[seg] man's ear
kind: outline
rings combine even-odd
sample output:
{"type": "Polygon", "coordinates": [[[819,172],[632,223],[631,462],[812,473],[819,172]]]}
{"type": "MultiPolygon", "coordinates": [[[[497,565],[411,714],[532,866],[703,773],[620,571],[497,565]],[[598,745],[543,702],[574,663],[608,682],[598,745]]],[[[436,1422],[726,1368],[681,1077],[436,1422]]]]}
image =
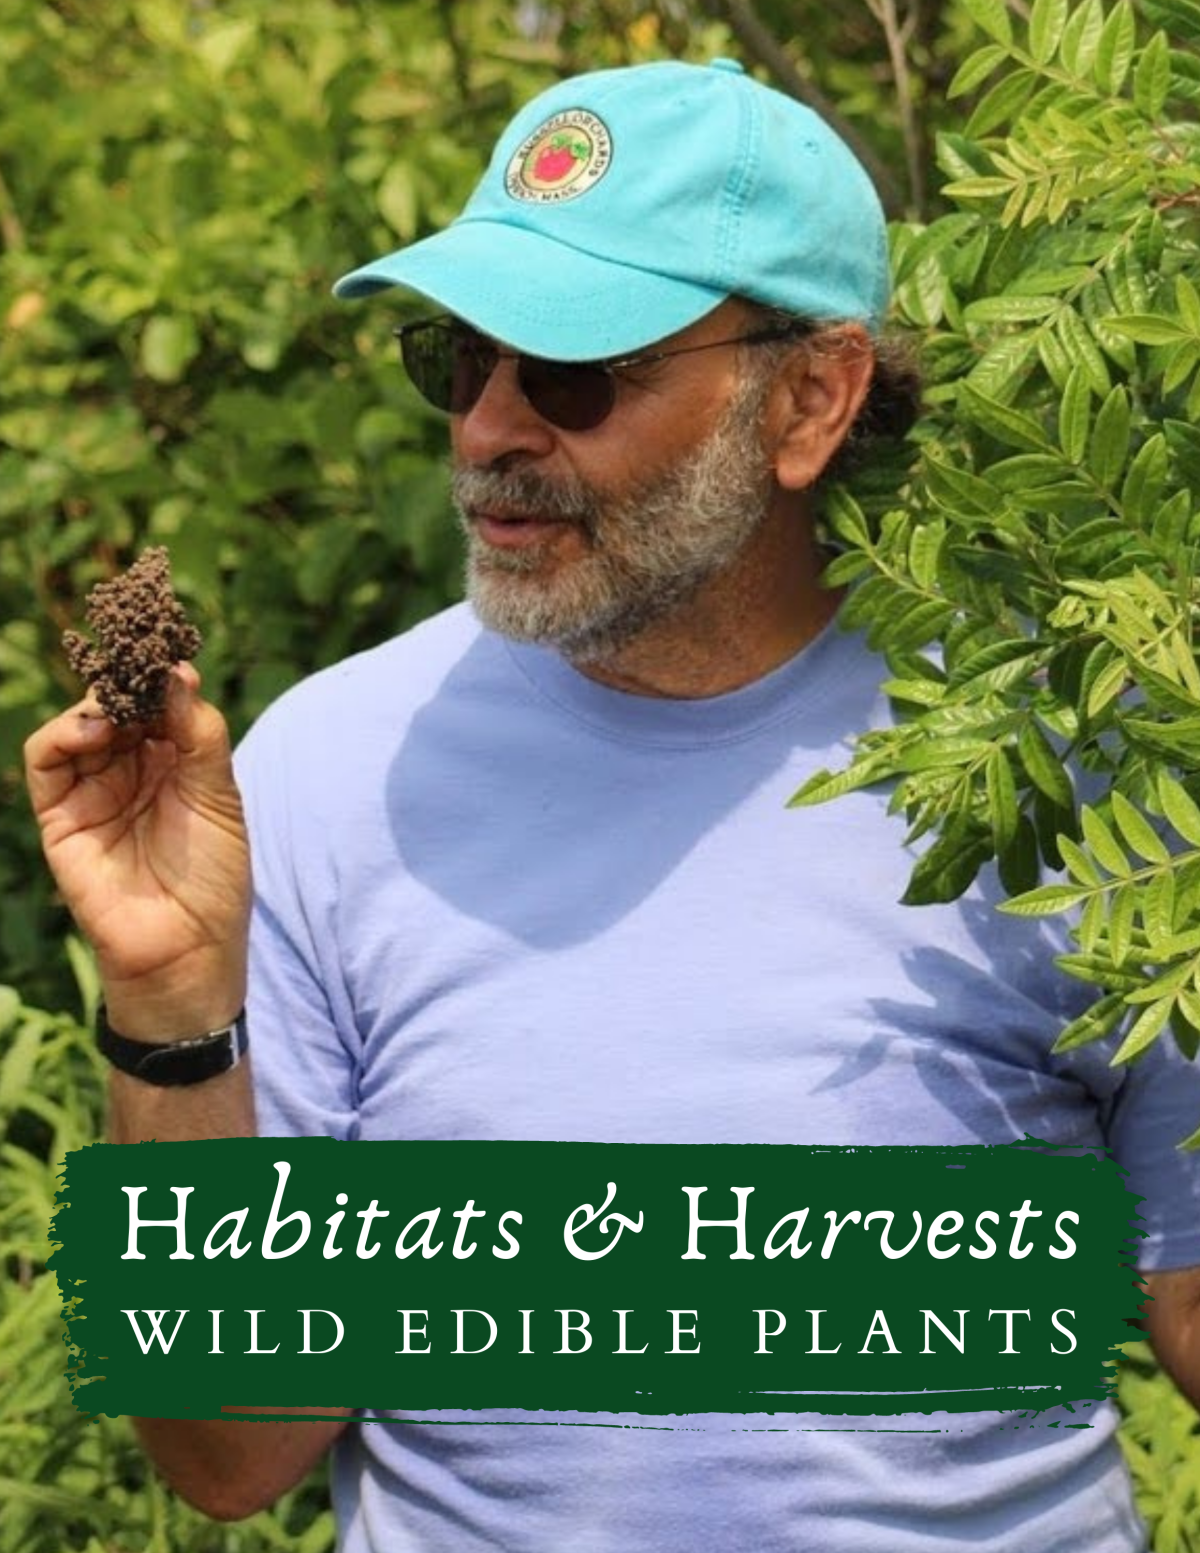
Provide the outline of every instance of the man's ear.
{"type": "Polygon", "coordinates": [[[849,324],[821,330],[813,339],[802,344],[783,361],[769,396],[763,422],[764,441],[780,488],[799,491],[812,487],[849,433],[868,394],[876,362],[869,334],[860,324],[849,324]]]}

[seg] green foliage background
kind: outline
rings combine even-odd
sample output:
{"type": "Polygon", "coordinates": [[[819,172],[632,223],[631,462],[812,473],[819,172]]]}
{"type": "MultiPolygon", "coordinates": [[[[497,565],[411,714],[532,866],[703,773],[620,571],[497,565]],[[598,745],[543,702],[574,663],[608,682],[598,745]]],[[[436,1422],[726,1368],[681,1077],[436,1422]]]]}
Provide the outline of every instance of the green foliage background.
{"type": "MultiPolygon", "coordinates": [[[[333,1531],[321,1475],[251,1522],[221,1529],[193,1514],[149,1475],[124,1420],[83,1420],[68,1403],[56,1285],[43,1268],[57,1159],[98,1134],[103,1076],[89,1038],[95,982],[43,869],[17,776],[21,739],[76,694],[57,643],[88,589],[152,541],[170,546],[178,589],[205,630],[204,682],[239,734],[277,692],[303,674],[403,628],[456,595],[459,561],[443,471],[444,428],[408,389],[391,351],[392,308],[333,304],[328,286],[343,269],[451,219],[515,105],[563,73],[663,55],[733,54],[835,118],[870,163],[894,221],[899,315],[925,342],[931,411],[906,459],[834,498],[835,579],[858,584],[853,609],[892,661],[901,725],[806,795],[811,801],[892,774],[911,828],[933,839],[910,892],[914,901],[954,893],[993,854],[1024,910],[1054,909],[1068,898],[1032,894],[1036,858],[1068,865],[1070,894],[1091,913],[1075,967],[1106,1000],[1072,1040],[1125,1027],[1136,1048],[1172,1024],[1183,1041],[1200,1013],[1200,818],[1189,790],[1200,746],[1200,684],[1192,644],[1200,367],[1196,111],[1200,88],[1198,0],[884,0],[634,4],[405,0],[0,0],[0,1256],[0,1553],[327,1550],[333,1531]],[[1081,807],[1067,767],[1091,766],[1095,798],[1081,807]]],[[[1200,1547],[1195,1416],[1135,1344],[1122,1377],[1125,1446],[1158,1553],[1200,1547]]]]}
{"type": "Polygon", "coordinates": [[[1133,1061],[1168,1028],[1191,1058],[1200,1044],[1200,676],[1195,643],[1200,506],[1200,128],[1199,8],[1190,0],[1124,1],[1036,0],[1026,25],[1015,26],[1001,0],[965,0],[989,40],[962,63],[948,94],[961,100],[983,90],[961,131],[940,137],[943,195],[958,208],[928,224],[897,231],[898,310],[926,332],[931,404],[903,504],[875,514],[844,493],[829,518],[845,548],[828,577],[859,584],[845,614],[892,663],[890,690],[904,716],[895,728],[861,741],[851,769],[807,783],[799,801],[817,802],[881,778],[896,778],[894,808],[908,817],[910,841],[932,835],[904,898],[914,904],[954,898],[993,857],[1017,915],[1081,909],[1076,951],[1060,962],[1097,991],[1093,1006],[1061,1035],[1059,1051],[1120,1033],[1114,1062],[1133,1061]],[[1038,884],[1042,865],[1068,873],[1065,882],[1038,884]]]}

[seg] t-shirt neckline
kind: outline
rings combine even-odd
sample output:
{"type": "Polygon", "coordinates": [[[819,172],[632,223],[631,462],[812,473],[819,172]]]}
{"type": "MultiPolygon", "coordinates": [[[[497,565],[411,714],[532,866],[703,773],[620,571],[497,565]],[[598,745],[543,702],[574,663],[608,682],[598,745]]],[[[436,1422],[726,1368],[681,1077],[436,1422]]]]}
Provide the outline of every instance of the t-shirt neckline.
{"type": "Polygon", "coordinates": [[[607,686],[583,674],[553,649],[503,639],[503,645],[518,671],[542,697],[597,731],[627,743],[673,747],[706,746],[745,739],[780,720],[811,709],[837,688],[847,659],[855,653],[854,637],[841,629],[835,616],[797,653],[769,673],[737,689],[710,697],[679,699],[645,696],[607,686]]]}

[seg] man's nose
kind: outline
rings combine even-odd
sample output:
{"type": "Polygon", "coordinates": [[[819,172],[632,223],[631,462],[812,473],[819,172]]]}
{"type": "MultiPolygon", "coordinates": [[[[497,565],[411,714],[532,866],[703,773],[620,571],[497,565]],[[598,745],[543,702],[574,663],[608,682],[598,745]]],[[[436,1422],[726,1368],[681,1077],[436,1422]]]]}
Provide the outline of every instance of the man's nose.
{"type": "Polygon", "coordinates": [[[478,399],[468,411],[451,419],[451,433],[455,454],[464,462],[482,467],[516,454],[539,458],[549,453],[555,445],[555,430],[540,416],[521,392],[517,377],[517,362],[509,357],[502,357],[486,381],[478,399]]]}

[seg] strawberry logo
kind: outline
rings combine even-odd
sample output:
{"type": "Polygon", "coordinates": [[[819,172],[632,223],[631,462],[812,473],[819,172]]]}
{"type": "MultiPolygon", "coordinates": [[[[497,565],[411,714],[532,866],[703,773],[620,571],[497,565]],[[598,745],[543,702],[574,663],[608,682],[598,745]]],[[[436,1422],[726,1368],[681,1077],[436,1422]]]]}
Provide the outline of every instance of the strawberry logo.
{"type": "Polygon", "coordinates": [[[536,157],[531,170],[531,177],[541,184],[553,184],[565,180],[573,171],[576,165],[586,160],[590,147],[586,141],[567,132],[562,132],[553,136],[536,157]]]}
{"type": "Polygon", "coordinates": [[[511,198],[525,202],[554,203],[573,199],[584,193],[603,177],[611,162],[612,150],[610,135],[603,121],[586,109],[568,109],[546,120],[522,143],[510,159],[505,175],[505,189],[511,198]]]}

